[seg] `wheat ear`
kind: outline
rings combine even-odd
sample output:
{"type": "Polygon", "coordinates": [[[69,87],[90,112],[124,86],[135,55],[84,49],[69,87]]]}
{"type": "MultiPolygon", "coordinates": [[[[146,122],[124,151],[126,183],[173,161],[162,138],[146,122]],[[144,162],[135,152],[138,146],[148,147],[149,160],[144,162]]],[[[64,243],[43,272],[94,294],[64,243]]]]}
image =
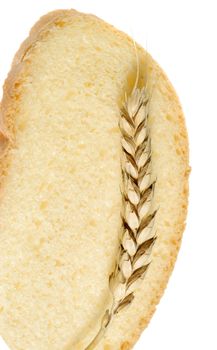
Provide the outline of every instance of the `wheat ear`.
{"type": "Polygon", "coordinates": [[[130,96],[126,97],[121,113],[119,126],[121,134],[122,150],[122,223],[119,252],[114,270],[110,276],[109,283],[113,301],[111,307],[107,309],[102,319],[101,326],[97,334],[86,350],[93,350],[105,333],[109,325],[116,314],[132,302],[137,285],[144,276],[150,263],[150,257],[153,245],[156,238],[153,227],[156,211],[151,212],[152,201],[155,183],[151,182],[151,144],[150,135],[148,129],[148,110],[149,98],[145,87],[141,89],[135,87],[130,96]]]}

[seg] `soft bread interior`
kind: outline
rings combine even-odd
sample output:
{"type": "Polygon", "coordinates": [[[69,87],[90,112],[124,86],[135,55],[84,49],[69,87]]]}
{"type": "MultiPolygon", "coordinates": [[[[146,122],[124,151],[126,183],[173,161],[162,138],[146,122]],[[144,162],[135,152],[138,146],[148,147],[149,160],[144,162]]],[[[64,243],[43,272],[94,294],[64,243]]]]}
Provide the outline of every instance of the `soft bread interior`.
{"type": "Polygon", "coordinates": [[[60,350],[69,338],[75,339],[98,316],[107,296],[108,278],[116,251],[120,221],[120,145],[118,124],[119,112],[118,102],[127,82],[126,77],[135,64],[135,56],[126,44],[120,44],[119,38],[93,20],[81,21],[77,16],[71,25],[56,23],[43,39],[37,42],[24,58],[26,69],[22,76],[22,83],[19,89],[19,109],[14,120],[15,144],[9,154],[10,164],[3,186],[0,206],[1,218],[1,233],[0,237],[1,255],[0,259],[1,271],[1,306],[6,312],[1,314],[1,327],[9,332],[12,348],[21,349],[60,350]]]}
{"type": "MultiPolygon", "coordinates": [[[[134,46],[132,41],[94,17],[70,13],[55,20],[41,32],[23,56],[23,66],[15,81],[11,94],[14,108],[9,114],[13,122],[14,142],[6,158],[5,177],[2,181],[0,207],[0,330],[12,350],[61,350],[72,340],[73,349],[84,349],[84,337],[93,331],[95,322],[102,315],[108,295],[108,280],[117,250],[121,203],[120,182],[120,138],[118,124],[120,101],[134,78],[136,63],[134,46]]],[[[172,89],[153,61],[150,70],[150,77],[158,71],[159,87],[154,92],[157,103],[153,104],[150,120],[153,136],[153,172],[159,177],[156,189],[156,205],[162,204],[159,214],[159,240],[154,253],[155,261],[150,269],[146,283],[142,283],[134,305],[118,317],[99,349],[119,349],[127,334],[131,339],[124,344],[126,350],[137,336],[142,313],[146,324],[161,293],[178,247],[185,213],[186,184],[183,179],[186,175],[186,150],[184,146],[186,139],[185,130],[178,123],[182,116],[172,89]],[[131,332],[136,323],[138,330],[131,332]]],[[[141,52],[141,61],[145,61],[145,54],[141,52]]]]}

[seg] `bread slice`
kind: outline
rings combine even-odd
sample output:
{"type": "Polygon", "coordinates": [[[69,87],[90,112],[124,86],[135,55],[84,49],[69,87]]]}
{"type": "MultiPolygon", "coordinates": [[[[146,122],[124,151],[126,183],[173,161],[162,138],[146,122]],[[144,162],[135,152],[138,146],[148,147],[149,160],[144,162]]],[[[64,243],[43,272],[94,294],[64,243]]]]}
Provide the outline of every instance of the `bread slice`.
{"type": "MultiPolygon", "coordinates": [[[[121,200],[120,184],[121,180],[120,161],[121,149],[120,144],[119,115],[124,93],[131,90],[136,77],[137,63],[134,43],[130,38],[94,16],[68,10],[49,13],[36,24],[16,55],[11,71],[5,84],[0,113],[1,118],[1,138],[0,257],[0,333],[12,350],[47,350],[84,349],[95,335],[107,302],[109,292],[108,279],[113,267],[119,243],[121,200]]],[[[139,59],[141,76],[147,78],[153,89],[150,107],[149,125],[152,145],[152,177],[157,178],[153,202],[158,211],[156,219],[157,237],[152,254],[152,262],[145,277],[138,286],[134,299],[130,306],[117,314],[103,338],[95,348],[99,350],[131,349],[141,332],[148,323],[164,290],[176,258],[185,224],[188,190],[188,144],[182,110],[173,88],[161,69],[153,59],[138,46],[137,51],[139,59]]]]}

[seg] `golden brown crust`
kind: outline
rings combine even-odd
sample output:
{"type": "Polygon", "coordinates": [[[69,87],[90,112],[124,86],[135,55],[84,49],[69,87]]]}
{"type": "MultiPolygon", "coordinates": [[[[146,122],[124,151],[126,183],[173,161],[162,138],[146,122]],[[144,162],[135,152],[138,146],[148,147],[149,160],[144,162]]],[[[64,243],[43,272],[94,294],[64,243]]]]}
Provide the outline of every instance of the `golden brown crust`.
{"type": "MultiPolygon", "coordinates": [[[[182,140],[175,141],[178,145],[179,152],[182,152],[182,161],[185,168],[185,173],[183,179],[183,200],[184,204],[182,208],[180,208],[179,221],[177,225],[175,234],[176,239],[171,239],[170,246],[170,258],[168,259],[166,268],[164,268],[164,273],[161,274],[158,290],[153,290],[152,301],[149,306],[149,309],[145,317],[141,317],[138,323],[133,330],[131,334],[126,335],[126,338],[119,348],[122,350],[127,350],[132,348],[143,330],[148,324],[163,293],[167,284],[170,275],[173,269],[181,242],[182,234],[184,230],[187,212],[188,192],[188,178],[190,170],[188,165],[189,161],[188,148],[188,142],[185,124],[183,115],[179,101],[171,85],[166,76],[158,66],[161,76],[168,88],[167,94],[175,106],[177,113],[179,113],[179,129],[183,136],[182,140]]],[[[11,119],[16,109],[16,103],[19,98],[19,89],[20,79],[24,66],[23,61],[25,56],[37,40],[58,20],[69,18],[76,15],[79,16],[83,15],[74,10],[58,10],[47,14],[41,18],[31,31],[28,39],[22,44],[13,61],[12,67],[4,86],[4,96],[0,108],[0,149],[2,157],[8,145],[13,142],[13,120],[11,119]]],[[[107,350],[112,349],[107,340],[105,339],[102,344],[104,349],[107,350]]],[[[118,32],[118,35],[126,41],[126,35],[122,33],[118,32]]],[[[4,157],[0,166],[3,167],[4,157]]],[[[117,30],[110,26],[110,30],[117,30]]]]}

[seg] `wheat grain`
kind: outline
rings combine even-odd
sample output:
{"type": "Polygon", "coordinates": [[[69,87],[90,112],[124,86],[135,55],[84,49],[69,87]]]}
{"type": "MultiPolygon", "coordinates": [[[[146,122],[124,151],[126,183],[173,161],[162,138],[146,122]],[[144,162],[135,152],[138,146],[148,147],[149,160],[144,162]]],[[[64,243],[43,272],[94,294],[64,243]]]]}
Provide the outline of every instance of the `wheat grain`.
{"type": "Polygon", "coordinates": [[[102,319],[101,326],[97,334],[91,343],[86,348],[86,350],[93,350],[105,333],[114,316],[133,301],[134,297],[134,293],[139,282],[144,277],[150,263],[150,259],[151,253],[156,237],[154,230],[154,224],[156,211],[151,212],[152,201],[155,183],[151,181],[151,141],[148,126],[148,113],[149,97],[146,87],[141,89],[135,86],[130,96],[126,97],[121,113],[119,126],[120,126],[122,149],[122,158],[121,162],[122,166],[122,223],[119,252],[115,267],[110,277],[109,282],[112,298],[112,302],[111,307],[107,309],[102,319]]]}

